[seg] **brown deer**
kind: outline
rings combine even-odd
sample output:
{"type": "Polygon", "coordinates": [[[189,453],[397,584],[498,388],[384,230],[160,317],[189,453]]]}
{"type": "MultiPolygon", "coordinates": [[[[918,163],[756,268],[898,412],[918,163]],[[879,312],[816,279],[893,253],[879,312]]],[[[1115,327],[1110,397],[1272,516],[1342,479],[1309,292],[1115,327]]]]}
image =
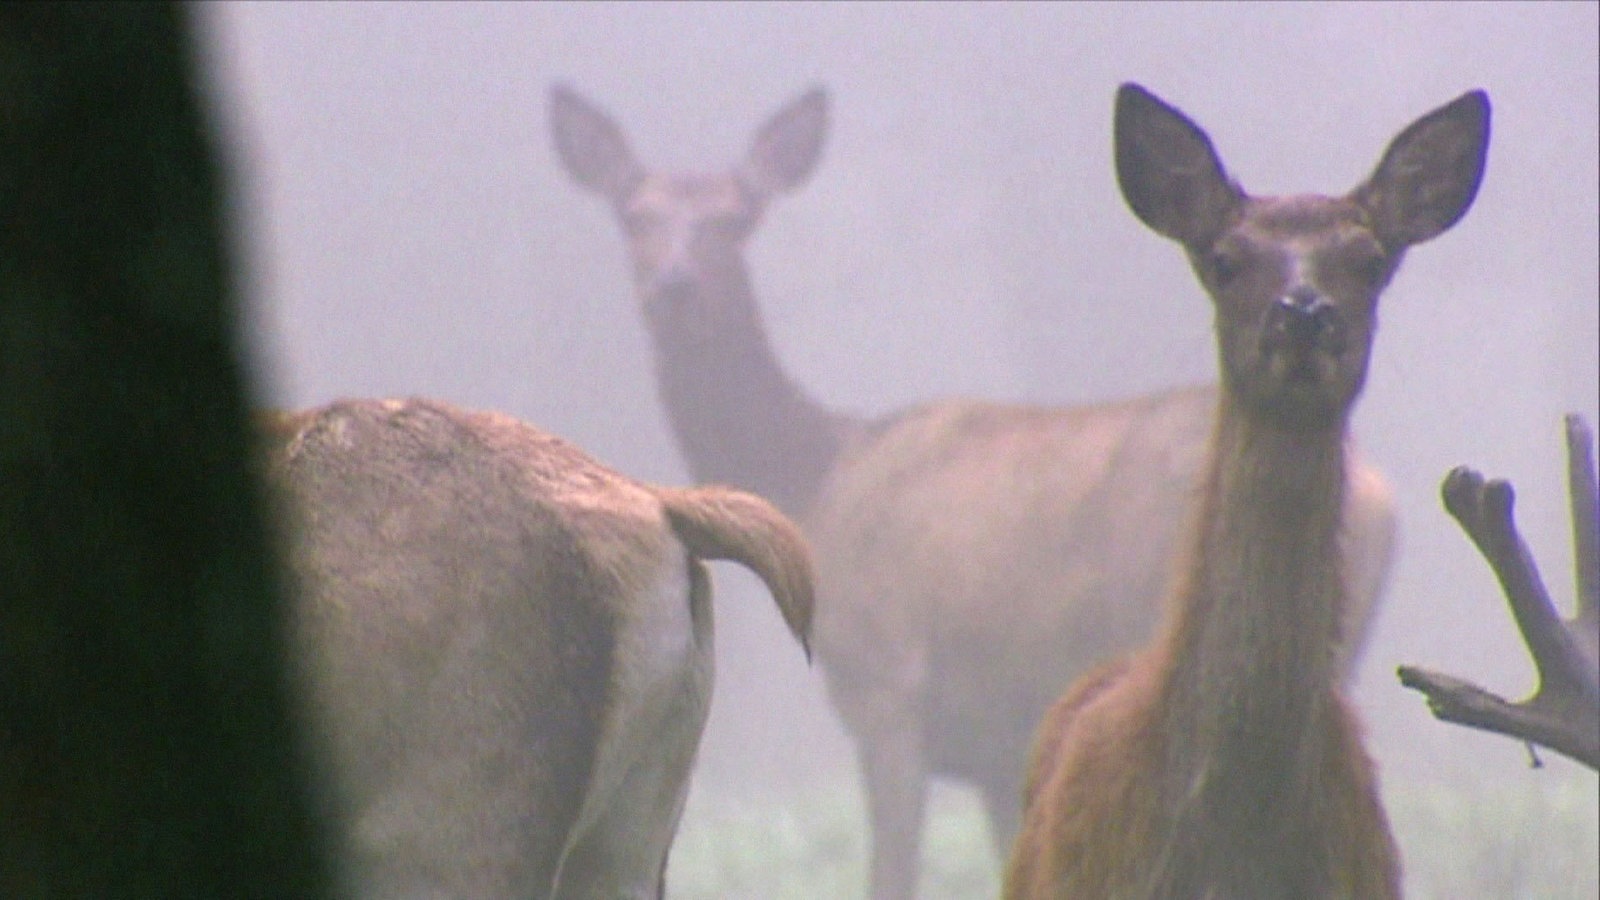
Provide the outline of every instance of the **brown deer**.
{"type": "Polygon", "coordinates": [[[1250,198],[1228,177],[1205,133],[1173,108],[1131,83],[1117,92],[1114,127],[1117,174],[1125,200],[1146,226],[1182,244],[1214,305],[1222,381],[1201,495],[1174,578],[1168,619],[1151,644],[1078,680],[1043,721],[1028,781],[1024,822],[1005,875],[1006,898],[1362,898],[1398,897],[1399,861],[1353,715],[1340,695],[1337,646],[1349,596],[1341,566],[1348,416],[1365,380],[1378,298],[1409,247],[1449,229],[1469,208],[1482,178],[1490,112],[1485,93],[1473,91],[1420,119],[1394,139],[1369,180],[1345,197],[1250,198]]]}
{"type": "MultiPolygon", "coordinates": [[[[628,239],[638,294],[653,342],[661,397],[694,478],[738,485],[768,497],[802,522],[816,555],[820,593],[816,645],[834,704],[856,744],[871,817],[873,897],[910,898],[915,890],[928,779],[938,774],[975,784],[982,793],[998,849],[1014,836],[1029,742],[1040,717],[1066,685],[1100,660],[1138,646],[1157,623],[1163,574],[1194,496],[1216,396],[1214,387],[1189,388],[1102,406],[1047,408],[965,401],[938,402],[875,421],[830,411],[805,395],[784,372],[765,334],[742,253],[768,201],[805,183],[820,156],[827,119],[826,95],[807,91],[760,127],[742,164],[723,174],[667,174],[645,170],[610,117],[563,85],[551,91],[551,126],[559,157],[575,181],[612,202],[628,239]]],[[[1354,600],[1349,609],[1347,661],[1356,655],[1388,565],[1394,525],[1389,489],[1375,470],[1351,467],[1348,549],[1354,600]]]]}
{"type": "Polygon", "coordinates": [[[766,582],[790,630],[807,642],[813,597],[808,553],[797,528],[760,497],[724,488],[672,489],[641,484],[601,466],[572,445],[505,416],[412,401],[347,401],[269,420],[269,473],[287,501],[292,569],[302,590],[293,621],[300,672],[335,787],[348,892],[363,897],[657,898],[710,699],[713,666],[710,582],[701,560],[729,559],[751,568],[766,582]]]}

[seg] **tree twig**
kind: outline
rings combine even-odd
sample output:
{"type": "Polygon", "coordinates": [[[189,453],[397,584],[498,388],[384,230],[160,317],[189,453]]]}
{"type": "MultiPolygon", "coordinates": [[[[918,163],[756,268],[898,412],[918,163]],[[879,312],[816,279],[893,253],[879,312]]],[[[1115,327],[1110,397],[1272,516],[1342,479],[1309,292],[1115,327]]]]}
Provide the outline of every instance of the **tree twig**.
{"type": "Polygon", "coordinates": [[[1568,474],[1570,507],[1573,529],[1577,610],[1574,621],[1579,639],[1589,638],[1587,652],[1592,659],[1600,660],[1600,488],[1597,483],[1593,433],[1580,416],[1568,414],[1565,419],[1568,460],[1568,474]]]}
{"type": "Polygon", "coordinates": [[[1600,515],[1590,432],[1578,416],[1567,416],[1569,489],[1573,516],[1579,608],[1572,621],[1561,620],[1514,522],[1514,490],[1503,480],[1485,480],[1480,473],[1462,466],[1450,471],[1441,488],[1444,504],[1482,554],[1498,578],[1539,674],[1540,685],[1532,697],[1515,704],[1460,678],[1412,666],[1402,666],[1398,674],[1403,685],[1423,692],[1434,715],[1442,720],[1533,741],[1600,770],[1600,613],[1595,592],[1600,583],[1595,567],[1600,566],[1600,515]]]}

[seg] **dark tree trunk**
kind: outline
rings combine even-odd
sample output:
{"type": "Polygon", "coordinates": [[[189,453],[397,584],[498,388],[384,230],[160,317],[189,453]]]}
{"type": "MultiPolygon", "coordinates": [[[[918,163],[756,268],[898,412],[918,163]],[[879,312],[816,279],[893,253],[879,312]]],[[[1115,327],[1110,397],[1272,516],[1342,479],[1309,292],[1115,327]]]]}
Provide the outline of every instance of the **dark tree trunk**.
{"type": "Polygon", "coordinates": [[[250,456],[246,386],[237,351],[235,303],[214,139],[200,105],[189,13],[179,4],[0,6],[0,897],[313,898],[329,892],[307,755],[297,740],[283,663],[280,587],[250,456]]]}

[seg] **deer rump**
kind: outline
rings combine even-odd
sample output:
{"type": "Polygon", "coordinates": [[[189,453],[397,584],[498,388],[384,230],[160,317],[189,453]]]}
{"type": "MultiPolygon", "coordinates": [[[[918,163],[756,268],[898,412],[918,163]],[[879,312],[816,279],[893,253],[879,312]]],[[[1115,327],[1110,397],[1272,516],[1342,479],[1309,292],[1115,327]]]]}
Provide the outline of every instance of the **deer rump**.
{"type": "Polygon", "coordinates": [[[730,558],[726,553],[698,553],[717,541],[718,518],[754,517],[752,545],[770,541],[768,560],[733,557],[758,570],[801,636],[810,610],[803,546],[768,504],[724,489],[674,491],[633,482],[593,462],[570,444],[502,416],[414,400],[346,402],[279,422],[268,468],[283,498],[292,567],[299,589],[293,624],[299,678],[331,785],[342,872],[352,896],[548,897],[577,896],[657,897],[708,706],[712,679],[710,584],[699,558],[730,558]]]}

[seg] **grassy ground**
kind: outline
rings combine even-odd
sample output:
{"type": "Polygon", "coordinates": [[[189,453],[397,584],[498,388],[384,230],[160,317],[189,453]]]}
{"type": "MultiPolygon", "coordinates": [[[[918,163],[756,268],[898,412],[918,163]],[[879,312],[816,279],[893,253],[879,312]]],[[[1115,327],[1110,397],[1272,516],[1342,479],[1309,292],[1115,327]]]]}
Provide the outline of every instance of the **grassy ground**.
{"type": "MultiPolygon", "coordinates": [[[[1415,900],[1590,900],[1600,895],[1600,805],[1594,776],[1580,772],[1556,774],[1530,791],[1525,784],[1504,787],[1388,786],[1385,799],[1405,859],[1407,896],[1415,900]]],[[[855,784],[830,784],[789,799],[760,802],[698,790],[694,793],[668,869],[668,896],[674,900],[791,900],[864,896],[866,845],[864,816],[855,784]]],[[[976,796],[955,788],[938,788],[931,798],[921,897],[927,900],[964,900],[996,896],[999,873],[976,796]]]]}
{"type": "MultiPolygon", "coordinates": [[[[674,900],[733,900],[737,898],[795,900],[862,897],[865,893],[867,842],[864,810],[855,785],[847,782],[767,805],[698,792],[690,796],[691,811],[674,847],[668,874],[668,896],[674,900]]],[[[969,898],[995,895],[999,875],[982,811],[974,793],[940,787],[930,799],[922,898],[969,898]]]]}

